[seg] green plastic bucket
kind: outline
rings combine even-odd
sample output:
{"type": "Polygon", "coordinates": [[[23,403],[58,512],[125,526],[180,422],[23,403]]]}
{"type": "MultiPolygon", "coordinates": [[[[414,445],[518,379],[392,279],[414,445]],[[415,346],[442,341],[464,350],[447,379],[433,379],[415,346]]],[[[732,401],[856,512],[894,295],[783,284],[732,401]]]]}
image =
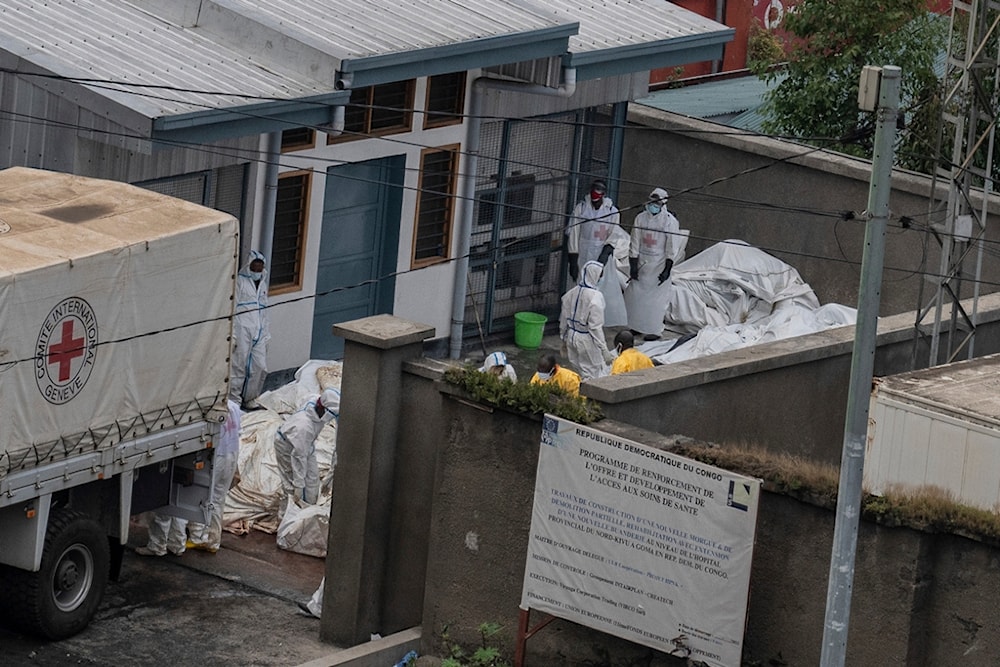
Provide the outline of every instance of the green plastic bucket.
{"type": "Polygon", "coordinates": [[[515,324],[515,343],[519,348],[533,350],[539,347],[543,338],[544,328],[547,322],[547,317],[538,313],[528,312],[518,312],[514,314],[515,324]]]}

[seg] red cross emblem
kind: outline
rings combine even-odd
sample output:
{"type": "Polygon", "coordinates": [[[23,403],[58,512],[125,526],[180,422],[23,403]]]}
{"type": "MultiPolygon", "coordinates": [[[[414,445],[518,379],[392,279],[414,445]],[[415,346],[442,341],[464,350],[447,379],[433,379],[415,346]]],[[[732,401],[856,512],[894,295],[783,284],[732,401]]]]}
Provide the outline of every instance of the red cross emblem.
{"type": "Polygon", "coordinates": [[[642,238],[643,245],[648,247],[652,247],[656,245],[657,238],[653,233],[647,232],[642,238]]]}
{"type": "Polygon", "coordinates": [[[98,340],[98,325],[95,312],[87,301],[78,297],[70,297],[58,303],[49,313],[42,324],[36,344],[35,373],[36,382],[43,396],[51,403],[59,405],[69,402],[84,388],[94,367],[98,340]]]}
{"type": "Polygon", "coordinates": [[[610,226],[602,224],[596,227],[594,231],[594,238],[602,242],[606,240],[610,234],[610,226]]]}
{"type": "Polygon", "coordinates": [[[71,366],[73,359],[84,356],[83,344],[86,340],[82,337],[73,337],[74,319],[62,321],[61,334],[61,341],[49,346],[48,361],[49,365],[58,364],[58,382],[65,382],[70,379],[71,366]]]}

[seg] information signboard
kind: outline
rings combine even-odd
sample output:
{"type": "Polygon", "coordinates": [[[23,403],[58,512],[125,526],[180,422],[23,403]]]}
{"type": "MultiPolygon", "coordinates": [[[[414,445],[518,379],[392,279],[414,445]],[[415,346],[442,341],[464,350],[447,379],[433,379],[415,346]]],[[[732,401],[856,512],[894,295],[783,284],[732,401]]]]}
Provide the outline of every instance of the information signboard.
{"type": "Polygon", "coordinates": [[[760,481],[548,415],[544,418],[521,608],[538,610],[676,655],[686,654],[709,665],[736,667],[740,665],[760,488],[760,481]]]}

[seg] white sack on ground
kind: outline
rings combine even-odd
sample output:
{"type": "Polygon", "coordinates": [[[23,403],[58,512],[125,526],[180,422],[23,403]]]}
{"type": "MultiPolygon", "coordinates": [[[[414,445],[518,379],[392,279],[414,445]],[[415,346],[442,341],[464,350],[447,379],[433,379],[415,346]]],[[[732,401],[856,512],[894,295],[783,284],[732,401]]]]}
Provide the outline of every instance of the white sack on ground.
{"type": "MultiPolygon", "coordinates": [[[[275,534],[279,527],[280,504],[282,500],[280,479],[275,458],[273,443],[275,432],[287,415],[299,409],[310,396],[328,388],[340,388],[342,373],[342,362],[312,360],[303,365],[296,373],[294,381],[259,396],[257,401],[266,409],[242,413],[241,440],[238,469],[238,482],[230,491],[227,497],[223,521],[225,530],[237,534],[244,534],[252,530],[275,534]]],[[[315,443],[320,480],[328,479],[336,463],[336,444],[337,422],[333,420],[323,428],[315,443]]],[[[328,502],[330,488],[327,484],[321,491],[320,503],[328,502]]]]}
{"type": "Polygon", "coordinates": [[[837,304],[821,306],[815,294],[793,267],[741,241],[732,240],[717,244],[675,267],[673,274],[673,288],[665,320],[670,330],[697,333],[694,338],[671,350],[677,339],[663,340],[636,346],[659,364],[682,361],[758,344],[812,333],[830,328],[854,324],[857,310],[837,304]]]}
{"type": "Polygon", "coordinates": [[[663,352],[661,347],[657,350],[648,349],[644,344],[637,347],[659,364],[674,363],[749,346],[813,333],[830,328],[854,324],[857,310],[837,304],[829,304],[814,310],[798,305],[780,309],[771,316],[749,324],[735,324],[724,327],[705,327],[692,339],[671,351],[663,352]]]}
{"type": "Polygon", "coordinates": [[[276,542],[278,547],[286,550],[322,558],[326,557],[331,501],[330,496],[325,496],[321,503],[313,505],[301,505],[293,499],[287,499],[287,505],[276,534],[276,542]]]}
{"type": "Polygon", "coordinates": [[[770,255],[739,240],[727,240],[714,245],[674,267],[671,275],[673,287],[667,306],[665,321],[668,327],[676,331],[694,333],[708,326],[724,327],[732,324],[749,323],[770,315],[779,303],[792,301],[813,309],[818,308],[820,304],[811,287],[802,280],[796,269],[770,255]]]}

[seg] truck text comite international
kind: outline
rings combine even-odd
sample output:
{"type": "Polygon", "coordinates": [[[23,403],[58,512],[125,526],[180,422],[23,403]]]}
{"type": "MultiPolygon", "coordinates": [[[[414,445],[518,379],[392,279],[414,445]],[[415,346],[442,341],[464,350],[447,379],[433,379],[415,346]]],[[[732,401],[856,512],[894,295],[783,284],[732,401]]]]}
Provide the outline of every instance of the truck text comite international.
{"type": "Polygon", "coordinates": [[[108,578],[118,576],[131,515],[154,509],[205,522],[213,443],[226,412],[234,279],[237,267],[237,221],[228,214],[125,184],[23,168],[0,170],[0,613],[22,629],[56,640],[83,630],[96,612],[108,578]]]}

